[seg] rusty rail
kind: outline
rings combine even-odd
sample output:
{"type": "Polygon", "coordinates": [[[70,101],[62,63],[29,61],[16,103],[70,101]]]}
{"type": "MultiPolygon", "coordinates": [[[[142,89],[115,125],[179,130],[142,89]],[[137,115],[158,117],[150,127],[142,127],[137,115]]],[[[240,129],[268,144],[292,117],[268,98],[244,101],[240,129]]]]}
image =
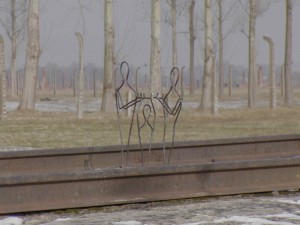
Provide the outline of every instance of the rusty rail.
{"type": "MultiPolygon", "coordinates": [[[[140,146],[130,146],[128,167],[121,168],[120,146],[62,149],[34,150],[7,152],[0,152],[0,214],[20,212],[96,206],[184,198],[245,193],[277,191],[300,188],[300,135],[262,137],[174,143],[171,162],[167,165],[161,165],[162,156],[162,144],[153,144],[151,156],[148,167],[141,167],[140,146]]],[[[166,152],[170,150],[172,144],[168,143],[166,147],[166,152]]]]}

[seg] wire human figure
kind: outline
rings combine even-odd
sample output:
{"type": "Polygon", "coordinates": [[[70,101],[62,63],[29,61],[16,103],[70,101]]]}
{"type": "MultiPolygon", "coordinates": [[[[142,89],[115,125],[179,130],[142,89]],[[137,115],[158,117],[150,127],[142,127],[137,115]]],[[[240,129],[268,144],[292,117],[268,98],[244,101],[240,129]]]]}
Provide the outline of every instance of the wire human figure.
{"type": "Polygon", "coordinates": [[[167,119],[168,115],[170,116],[174,116],[175,118],[173,125],[173,129],[171,147],[168,158],[168,163],[170,163],[172,153],[174,145],[175,137],[175,130],[178,118],[182,108],[182,99],[183,101],[182,93],[177,90],[178,82],[179,84],[180,73],[178,68],[176,67],[175,67],[171,70],[170,77],[171,86],[168,92],[162,98],[158,98],[158,100],[163,106],[164,120],[164,124],[163,145],[163,155],[164,163],[165,165],[166,156],[165,143],[167,124],[167,119]],[[175,97],[177,97],[177,100],[173,107],[169,106],[168,100],[170,93],[174,93],[175,97]]]}
{"type": "Polygon", "coordinates": [[[115,76],[115,88],[116,88],[115,92],[116,106],[118,118],[119,131],[120,135],[121,147],[121,165],[123,168],[124,156],[124,147],[122,129],[120,119],[120,110],[126,110],[131,107],[133,107],[133,111],[130,126],[129,133],[126,146],[126,166],[128,165],[128,161],[129,149],[131,135],[134,117],[137,103],[142,100],[139,98],[137,98],[137,94],[136,90],[133,89],[129,82],[129,67],[128,63],[124,61],[125,62],[122,62],[120,66],[121,79],[121,83],[117,88],[116,81],[117,83],[116,73],[115,76]],[[124,87],[128,87],[131,91],[133,91],[135,98],[131,101],[127,103],[124,103],[121,93],[121,89],[124,87]],[[126,67],[127,71],[126,72],[126,76],[125,76],[123,67],[126,67]]]}
{"type": "Polygon", "coordinates": [[[141,152],[141,156],[142,166],[144,166],[144,155],[143,153],[144,151],[142,143],[142,139],[141,134],[143,129],[147,127],[150,129],[150,135],[148,143],[149,143],[148,152],[148,161],[147,165],[149,166],[150,160],[150,156],[152,144],[153,136],[155,128],[156,114],[154,106],[152,101],[150,102],[152,103],[143,105],[142,110],[141,108],[142,117],[142,121],[140,118],[140,109],[138,109],[137,114],[137,119],[138,135],[140,148],[141,152]]]}
{"type": "MultiPolygon", "coordinates": [[[[171,84],[170,88],[166,94],[154,94],[138,93],[137,76],[135,79],[135,85],[136,89],[133,88],[129,81],[129,77],[130,71],[128,63],[124,61],[120,64],[121,83],[118,87],[115,85],[116,89],[115,91],[116,105],[121,143],[121,163],[123,168],[124,154],[124,146],[121,122],[120,117],[120,111],[123,110],[133,109],[126,146],[126,161],[125,165],[128,166],[129,149],[131,138],[134,121],[135,116],[137,120],[137,130],[141,153],[141,158],[142,166],[144,166],[144,157],[142,143],[141,132],[147,127],[149,127],[150,131],[148,154],[148,166],[150,161],[150,156],[156,120],[156,113],[154,101],[158,101],[162,106],[164,117],[163,147],[163,164],[166,164],[166,147],[165,145],[167,125],[167,116],[174,116],[175,118],[173,125],[172,140],[171,147],[168,158],[168,163],[170,163],[172,151],[174,146],[176,124],[182,108],[182,94],[177,90],[180,74],[179,70],[176,66],[171,70],[170,77],[171,84]],[[121,92],[126,86],[134,95],[134,99],[126,103],[123,100],[121,92]],[[175,93],[177,100],[173,107],[169,106],[168,99],[171,92],[175,93]],[[142,114],[142,117],[139,115],[142,114]]],[[[115,81],[117,80],[115,76],[115,81]]]]}

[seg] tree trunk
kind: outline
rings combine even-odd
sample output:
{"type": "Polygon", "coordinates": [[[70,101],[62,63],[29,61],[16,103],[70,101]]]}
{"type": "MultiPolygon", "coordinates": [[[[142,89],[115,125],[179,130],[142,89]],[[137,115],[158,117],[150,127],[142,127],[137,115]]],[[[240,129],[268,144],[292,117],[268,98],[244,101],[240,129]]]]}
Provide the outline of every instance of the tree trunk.
{"type": "Polygon", "coordinates": [[[219,97],[222,98],[223,98],[224,94],[224,64],[223,55],[224,49],[223,44],[224,46],[223,37],[223,2],[222,0],[218,0],[217,2],[218,6],[218,12],[219,10],[218,17],[218,32],[219,50],[219,97]]]}
{"type": "Polygon", "coordinates": [[[0,121],[2,121],[6,119],[6,106],[5,108],[6,102],[6,90],[5,67],[5,59],[4,42],[3,38],[0,34],[0,121]]]}
{"type": "Polygon", "coordinates": [[[77,32],[76,35],[78,39],[79,45],[79,83],[79,87],[77,99],[77,117],[78,119],[82,119],[83,115],[83,95],[84,81],[83,77],[84,73],[84,46],[83,39],[81,34],[77,32]]]}
{"type": "Polygon", "coordinates": [[[269,44],[270,51],[269,55],[270,59],[269,71],[270,89],[270,108],[273,109],[275,108],[276,104],[276,90],[275,73],[274,55],[274,44],[271,38],[266,36],[263,36],[264,40],[269,44]]]}
{"type": "Polygon", "coordinates": [[[39,0],[29,0],[28,19],[27,18],[28,28],[28,39],[26,53],[25,77],[24,88],[20,105],[18,107],[19,109],[26,110],[24,109],[30,110],[34,110],[35,108],[36,89],[37,85],[38,68],[39,62],[40,51],[39,36],[39,0]]]}
{"type": "Polygon", "coordinates": [[[283,64],[281,67],[281,84],[280,82],[281,88],[281,95],[283,98],[284,100],[284,96],[285,94],[284,95],[285,91],[285,74],[284,76],[285,71],[285,67],[283,64]]]}
{"type": "Polygon", "coordinates": [[[192,0],[189,9],[189,23],[190,41],[190,96],[194,95],[195,83],[194,64],[194,45],[195,41],[194,22],[194,14],[195,4],[195,0],[192,0]]]}
{"type": "Polygon", "coordinates": [[[212,79],[211,86],[212,84],[211,99],[212,100],[211,107],[211,112],[213,115],[217,115],[218,113],[218,102],[217,87],[216,70],[215,72],[216,67],[215,56],[213,56],[212,62],[213,60],[212,67],[212,79]]]}
{"type": "Polygon", "coordinates": [[[176,0],[171,0],[171,8],[172,20],[171,24],[172,28],[172,61],[173,67],[177,67],[177,37],[176,20],[176,16],[177,12],[176,7],[176,0]]]}
{"type": "Polygon", "coordinates": [[[94,80],[93,87],[93,92],[94,94],[93,95],[95,99],[96,96],[96,80],[97,82],[96,75],[97,71],[98,70],[94,69],[94,73],[93,82],[94,80]]]}
{"type": "MultiPolygon", "coordinates": [[[[172,67],[177,67],[177,40],[176,17],[176,0],[171,0],[171,18],[172,36],[172,67]]],[[[175,93],[175,89],[172,90],[172,94],[174,97],[175,93]]]]}
{"type": "Polygon", "coordinates": [[[284,105],[289,106],[293,105],[292,104],[292,22],[293,4],[292,0],[286,0],[286,29],[285,50],[285,65],[284,69],[285,79],[285,90],[284,101],[284,105]]]}
{"type": "Polygon", "coordinates": [[[17,95],[17,88],[16,69],[16,64],[17,46],[17,42],[16,23],[16,0],[11,0],[11,10],[12,28],[11,34],[12,44],[11,63],[11,95],[12,97],[16,97],[17,95]]]}
{"type": "Polygon", "coordinates": [[[114,94],[113,86],[114,86],[113,82],[114,60],[114,41],[113,18],[113,5],[112,0],[105,0],[105,13],[104,11],[105,16],[104,20],[105,34],[105,41],[104,70],[104,74],[103,91],[102,100],[101,111],[108,112],[114,111],[113,110],[114,106],[113,102],[114,94]]]}
{"type": "Polygon", "coordinates": [[[212,30],[212,20],[211,11],[212,9],[211,0],[205,0],[205,47],[204,68],[203,87],[202,89],[201,104],[200,106],[202,110],[205,110],[210,108],[211,100],[211,89],[212,69],[212,62],[213,64],[212,55],[213,51],[212,30]]]}
{"type": "Polygon", "coordinates": [[[42,90],[49,90],[49,86],[48,75],[45,67],[43,67],[43,73],[42,80],[42,84],[41,86],[42,90]]]}
{"type": "Polygon", "coordinates": [[[160,0],[152,0],[151,3],[151,12],[152,16],[151,17],[151,46],[150,67],[150,87],[151,93],[155,93],[154,94],[162,92],[161,87],[160,63],[161,58],[160,51],[160,0]]]}
{"type": "Polygon", "coordinates": [[[248,82],[248,106],[249,108],[253,108],[255,107],[256,95],[256,49],[255,45],[256,31],[256,0],[250,0],[250,4],[249,25],[249,70],[248,77],[249,75],[248,82]]]}
{"type": "Polygon", "coordinates": [[[76,80],[77,76],[77,71],[78,70],[74,69],[73,74],[73,97],[76,97],[76,92],[77,82],[77,78],[76,80]]]}
{"type": "Polygon", "coordinates": [[[260,64],[258,67],[258,76],[257,77],[258,79],[257,83],[258,87],[261,87],[263,84],[263,68],[260,64]]]}
{"type": "Polygon", "coordinates": [[[232,65],[229,66],[228,77],[228,85],[229,97],[233,96],[232,95],[232,65]]]}

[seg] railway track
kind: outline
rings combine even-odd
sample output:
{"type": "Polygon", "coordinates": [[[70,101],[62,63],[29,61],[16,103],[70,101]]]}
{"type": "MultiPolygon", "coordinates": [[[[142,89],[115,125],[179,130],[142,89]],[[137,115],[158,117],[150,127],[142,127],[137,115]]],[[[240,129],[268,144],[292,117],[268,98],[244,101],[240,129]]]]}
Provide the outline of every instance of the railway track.
{"type": "MultiPolygon", "coordinates": [[[[52,149],[0,152],[0,214],[31,211],[36,211],[95,206],[119,204],[207,196],[278,191],[300,188],[300,135],[261,137],[188,142],[175,142],[170,163],[163,166],[162,145],[158,144],[153,144],[150,159],[146,159],[147,165],[142,166],[140,146],[130,146],[127,167],[122,167],[120,146],[93,147],[62,149],[52,149]]],[[[172,145],[167,143],[166,152],[170,151],[172,145]]]]}

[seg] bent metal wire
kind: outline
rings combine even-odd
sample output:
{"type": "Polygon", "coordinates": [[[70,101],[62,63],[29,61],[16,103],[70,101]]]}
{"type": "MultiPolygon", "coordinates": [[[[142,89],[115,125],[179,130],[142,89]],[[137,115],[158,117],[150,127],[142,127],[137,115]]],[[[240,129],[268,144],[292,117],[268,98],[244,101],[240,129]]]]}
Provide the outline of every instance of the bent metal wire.
{"type": "Polygon", "coordinates": [[[117,81],[116,72],[115,75],[115,94],[116,106],[121,145],[121,163],[124,168],[124,148],[126,144],[126,155],[125,166],[128,166],[129,149],[135,117],[136,119],[138,136],[141,155],[141,162],[144,167],[144,151],[142,143],[143,143],[141,136],[142,131],[148,127],[150,130],[150,136],[148,142],[148,161],[147,165],[149,166],[152,143],[155,130],[156,116],[155,101],[157,101],[162,107],[164,118],[164,126],[162,142],[163,149],[163,164],[170,163],[172,151],[174,146],[176,124],[181,111],[183,98],[182,93],[177,90],[180,74],[179,69],[175,66],[170,73],[170,87],[166,94],[160,93],[154,93],[148,94],[144,92],[138,92],[138,84],[137,73],[135,77],[135,85],[131,85],[129,81],[130,73],[130,69],[127,62],[123,61],[120,66],[121,82],[119,86],[116,85],[117,81]],[[120,111],[127,110],[132,108],[132,115],[131,115],[129,131],[126,143],[124,146],[120,111]],[[172,129],[172,137],[171,148],[168,157],[166,155],[166,143],[167,117],[169,116],[173,116],[175,117],[172,129]],[[123,100],[121,92],[123,88],[133,92],[134,96],[133,100],[126,102],[123,100]],[[173,107],[168,104],[168,98],[171,93],[177,100],[173,107]]]}

